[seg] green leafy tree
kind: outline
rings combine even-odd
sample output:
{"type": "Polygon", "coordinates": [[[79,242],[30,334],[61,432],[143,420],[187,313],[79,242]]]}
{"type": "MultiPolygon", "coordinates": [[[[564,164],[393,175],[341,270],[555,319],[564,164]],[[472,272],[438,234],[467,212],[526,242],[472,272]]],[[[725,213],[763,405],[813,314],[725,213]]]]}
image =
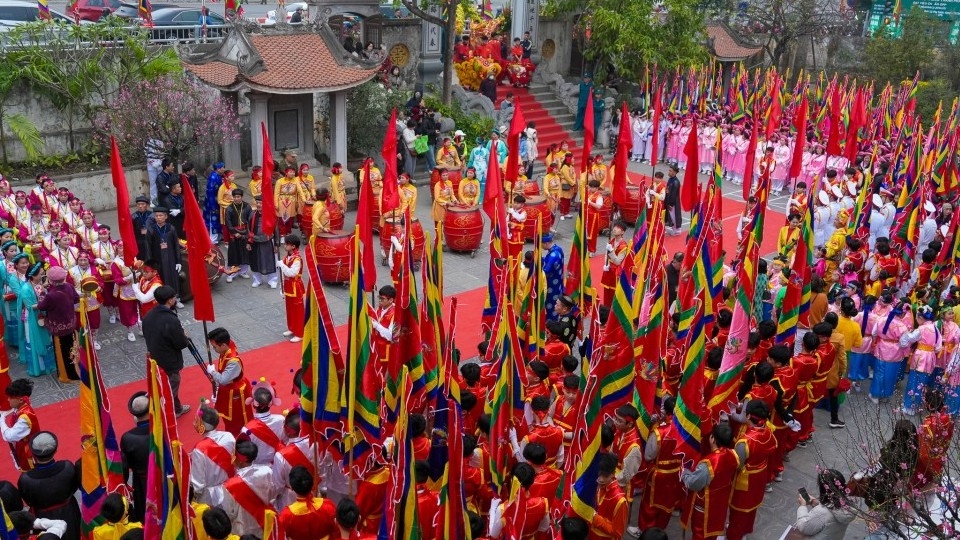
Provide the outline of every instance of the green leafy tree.
{"type": "Polygon", "coordinates": [[[452,97],[453,59],[453,51],[457,30],[457,7],[461,5],[468,10],[471,4],[470,0],[397,0],[415,16],[429,23],[435,24],[443,28],[445,45],[442,49],[443,81],[441,97],[443,103],[450,104],[452,97]],[[441,15],[434,15],[428,11],[433,7],[438,7],[441,15]]]}
{"type": "Polygon", "coordinates": [[[92,125],[97,116],[120,91],[139,82],[182,70],[175,52],[170,48],[150,46],[147,30],[130,30],[121,21],[107,20],[95,24],[77,25],[66,22],[39,22],[20,25],[4,34],[3,62],[15,69],[21,80],[45,97],[59,110],[65,113],[71,150],[77,150],[76,125],[78,119],[92,125]]]}
{"type": "Polygon", "coordinates": [[[20,113],[10,114],[7,110],[7,102],[18,85],[22,84],[20,71],[16,66],[9,62],[9,58],[5,56],[0,56],[0,149],[2,149],[2,159],[4,163],[8,162],[7,145],[7,132],[8,128],[19,141],[24,149],[28,160],[33,160],[39,156],[43,148],[43,141],[38,128],[26,115],[20,113]]]}
{"type": "Polygon", "coordinates": [[[602,83],[609,75],[606,71],[608,66],[612,67],[617,77],[635,81],[641,79],[647,67],[665,70],[702,63],[708,58],[704,45],[704,32],[703,17],[698,11],[698,0],[666,0],[655,4],[649,1],[627,2],[615,0],[545,0],[544,15],[559,16],[572,13],[584,13],[578,24],[580,33],[585,37],[584,57],[595,64],[594,76],[602,83]]]}
{"type": "Polygon", "coordinates": [[[912,79],[918,71],[924,79],[934,64],[934,48],[944,40],[938,35],[941,28],[937,20],[915,6],[902,17],[899,37],[895,33],[896,28],[890,25],[879,28],[874,35],[869,39],[865,48],[865,75],[881,84],[888,83],[898,84],[901,80],[912,79]]]}

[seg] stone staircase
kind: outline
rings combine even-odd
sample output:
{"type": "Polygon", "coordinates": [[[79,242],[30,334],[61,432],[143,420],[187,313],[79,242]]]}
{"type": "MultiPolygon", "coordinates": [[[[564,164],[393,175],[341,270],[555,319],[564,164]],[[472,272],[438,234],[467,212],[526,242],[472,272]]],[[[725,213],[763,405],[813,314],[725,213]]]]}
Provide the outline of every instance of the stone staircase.
{"type": "MultiPolygon", "coordinates": [[[[539,139],[538,152],[541,160],[545,156],[548,149],[552,144],[558,144],[566,139],[577,161],[579,161],[583,138],[582,133],[575,133],[571,130],[576,118],[548,86],[532,84],[529,88],[513,88],[514,101],[519,106],[526,121],[535,123],[539,139]]],[[[504,89],[501,94],[507,94],[504,89]]]]}

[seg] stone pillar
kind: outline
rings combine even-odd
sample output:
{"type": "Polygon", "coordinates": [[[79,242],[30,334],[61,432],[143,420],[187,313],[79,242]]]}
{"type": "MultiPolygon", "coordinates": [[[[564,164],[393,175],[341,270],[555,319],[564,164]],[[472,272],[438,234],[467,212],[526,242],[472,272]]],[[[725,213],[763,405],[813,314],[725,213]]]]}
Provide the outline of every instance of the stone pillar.
{"type": "Polygon", "coordinates": [[[523,32],[530,32],[531,36],[532,49],[531,60],[536,64],[540,63],[539,52],[539,8],[540,4],[538,0],[511,0],[510,4],[512,9],[511,30],[511,35],[507,37],[508,41],[512,44],[513,38],[518,37],[523,39],[523,32]]]}
{"type": "MultiPolygon", "coordinates": [[[[443,29],[437,25],[422,20],[421,35],[421,52],[419,68],[420,72],[420,82],[423,84],[435,82],[443,70],[442,60],[443,36],[443,29]]],[[[425,10],[431,15],[439,17],[442,15],[439,5],[431,5],[425,10]]]]}
{"type": "Polygon", "coordinates": [[[345,165],[347,162],[347,141],[346,104],[346,91],[341,91],[330,94],[330,145],[329,152],[331,163],[338,162],[345,165]]]}
{"type": "Polygon", "coordinates": [[[268,103],[269,97],[262,94],[249,93],[248,98],[250,102],[250,110],[249,121],[251,137],[252,153],[252,162],[254,166],[258,165],[262,166],[263,150],[263,144],[261,127],[261,123],[266,124],[269,133],[268,110],[268,103]]]}
{"type": "MultiPolygon", "coordinates": [[[[242,160],[241,156],[240,143],[239,139],[225,141],[222,145],[223,162],[228,166],[236,169],[240,169],[242,160]]],[[[236,92],[231,92],[222,94],[232,110],[235,116],[238,114],[238,96],[236,92]]]]}

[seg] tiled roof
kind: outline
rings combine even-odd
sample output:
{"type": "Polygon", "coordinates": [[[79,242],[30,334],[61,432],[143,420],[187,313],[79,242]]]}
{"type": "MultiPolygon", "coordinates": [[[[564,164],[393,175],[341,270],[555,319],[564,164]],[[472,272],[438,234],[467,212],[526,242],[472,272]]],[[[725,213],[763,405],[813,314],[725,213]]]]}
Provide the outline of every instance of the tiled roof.
{"type": "Polygon", "coordinates": [[[762,48],[758,46],[750,46],[741,44],[733,35],[731,29],[725,25],[719,24],[707,24],[706,29],[708,36],[713,41],[713,51],[714,55],[718,60],[725,61],[738,61],[749,57],[759,52],[762,48]]]}
{"type": "Polygon", "coordinates": [[[197,64],[185,63],[185,67],[210,86],[225,89],[247,83],[251,86],[291,93],[299,91],[308,92],[352,87],[369,79],[377,72],[376,68],[353,67],[340,65],[334,58],[321,36],[315,33],[293,33],[295,34],[248,35],[256,52],[262,59],[264,68],[257,73],[249,76],[242,75],[236,65],[218,61],[197,64]]]}

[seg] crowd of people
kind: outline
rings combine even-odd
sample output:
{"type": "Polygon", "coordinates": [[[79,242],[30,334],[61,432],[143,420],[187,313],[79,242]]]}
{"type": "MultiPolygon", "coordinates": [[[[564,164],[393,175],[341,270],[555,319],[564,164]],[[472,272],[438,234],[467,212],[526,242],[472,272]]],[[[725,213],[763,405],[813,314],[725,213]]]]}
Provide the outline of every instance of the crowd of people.
{"type": "MultiPolygon", "coordinates": [[[[736,236],[747,236],[767,194],[791,191],[774,258],[758,260],[749,336],[731,343],[740,261],[734,260],[720,273],[723,296],[702,359],[704,403],[711,403],[727,351],[744,346],[747,355],[728,407],[697,420],[703,432],[701,456],[677,455],[676,417],[686,354],[676,296],[690,262],[682,251],[665,262],[668,325],[663,358],[644,360],[655,368],[656,410],[643,411],[638,400],[615,407],[600,423],[593,460],[596,489],[587,502],[570,482],[581,448],[585,372],[603,350],[621,271],[640,284],[652,275],[637,275],[624,223],[600,220],[611,199],[615,172],[599,154],[578,167],[566,143],[552,146],[540,158],[535,124],[521,134],[518,172],[508,175],[506,133],[498,128],[469,152],[461,132],[445,138],[419,95],[413,95],[401,129],[396,208],[384,207],[384,174],[369,160],[358,174],[361,185],[369,182],[380,219],[415,211],[419,192],[403,162],[424,154],[431,172],[432,220],[439,225],[450,207],[479,208],[492,165],[499,169],[507,221],[506,254],[511,291],[527,291],[542,270],[546,293],[542,348],[523,365],[522,412],[504,433],[492,422],[501,365],[487,351],[505,347],[490,335],[478,346],[478,356],[451,366],[463,431],[447,433],[433,428],[437,412],[421,401],[406,417],[413,461],[416,525],[422,538],[444,538],[449,515],[431,463],[434,448],[458,447],[470,538],[663,539],[674,516],[694,540],[722,537],[739,540],[752,534],[763,499],[782,478],[791,454],[807,447],[815,436],[814,411],[819,404],[829,412],[829,429],[846,428],[840,414],[842,393],[866,391],[873,404],[896,401],[898,419],[892,437],[871,467],[857,471],[819,470],[816,499],[801,491],[794,530],[805,538],[842,539],[854,517],[901,507],[910,493],[937,490],[944,472],[960,402],[960,329],[954,320],[960,305],[960,268],[952,268],[957,222],[950,199],[923,182],[912,244],[898,239],[904,178],[888,162],[827,156],[815,138],[807,138],[800,175],[789,175],[794,136],[788,128],[760,144],[752,157],[740,148],[747,126],[718,115],[699,118],[667,114],[656,131],[646,110],[631,114],[630,161],[651,160],[654,130],[668,171],[632,183],[650,213],[650,224],[664,219],[667,235],[682,235],[679,173],[688,166],[684,143],[698,121],[697,163],[710,174],[719,159],[725,179],[736,184],[753,177],[736,236]],[[525,250],[528,197],[542,194],[557,222],[581,213],[588,255],[602,251],[604,262],[596,311],[584,313],[576,286],[571,290],[564,253],[548,228],[539,238],[540,253],[525,250]],[[809,271],[808,314],[784,334],[789,286],[809,271]],[[603,227],[611,233],[606,246],[597,246],[603,227]],[[814,246],[814,253],[798,257],[801,244],[814,246]],[[532,178],[535,165],[546,170],[541,180],[532,178]],[[507,452],[505,464],[490,460],[507,452]]],[[[93,312],[104,308],[133,334],[140,325],[151,357],[168,376],[178,418],[191,410],[177,395],[187,340],[178,319],[184,181],[200,195],[192,165],[176,175],[174,162],[162,159],[151,182],[151,196],[137,197],[133,220],[141,262],[129,269],[123,262],[123,248],[79,201],[43,176],[29,196],[0,181],[2,276],[6,288],[5,347],[16,348],[31,377],[56,371],[64,380],[77,379],[72,359],[81,297],[93,312]]],[[[396,510],[388,501],[399,442],[383,433],[366,467],[350,469],[334,445],[317,445],[297,405],[281,414],[277,389],[265,380],[250,381],[229,331],[218,327],[205,336],[218,357],[206,372],[219,389],[217,401],[197,409],[193,427],[203,436],[190,453],[190,514],[197,539],[261,538],[269,509],[286,539],[377,538],[396,510]]],[[[335,218],[347,211],[342,165],[334,163],[322,186],[289,151],[280,159],[273,179],[279,241],[262,227],[262,169],[255,167],[245,191],[222,162],[212,165],[202,202],[208,235],[227,246],[226,275],[284,290],[288,338],[296,343],[304,337],[305,265],[300,245],[335,229],[335,218]]],[[[0,381],[6,413],[0,428],[22,473],[19,485],[0,488],[4,508],[21,535],[36,529],[66,540],[80,539],[79,466],[56,458],[58,436],[42,429],[30,402],[31,380],[0,381]]],[[[93,538],[134,540],[147,513],[146,478],[149,455],[150,400],[140,391],[127,404],[138,425],[120,439],[131,496],[112,494],[103,502],[93,538]]],[[[404,338],[397,325],[397,296],[410,243],[402,227],[389,233],[390,283],[378,289],[376,308],[361,300],[371,320],[370,356],[376,388],[386,388],[384,369],[404,338]]],[[[298,370],[291,385],[297,396],[313,384],[298,370]]]]}

